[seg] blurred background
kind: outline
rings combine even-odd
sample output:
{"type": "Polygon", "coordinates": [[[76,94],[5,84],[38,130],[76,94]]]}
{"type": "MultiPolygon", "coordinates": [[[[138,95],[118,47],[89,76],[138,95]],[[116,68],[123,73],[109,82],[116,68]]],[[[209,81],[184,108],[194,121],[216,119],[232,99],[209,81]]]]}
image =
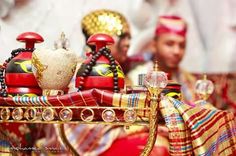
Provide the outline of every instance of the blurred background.
{"type": "Polygon", "coordinates": [[[118,11],[124,14],[131,24],[132,38],[131,46],[129,51],[129,55],[138,54],[149,40],[151,40],[158,16],[165,14],[175,14],[180,16],[187,20],[189,26],[186,55],[181,65],[185,69],[194,73],[234,73],[236,69],[236,0],[118,0],[120,1],[112,0],[108,1],[104,0],[27,0],[0,0],[0,61],[3,62],[10,54],[11,50],[24,46],[24,44],[16,41],[16,38],[20,33],[28,31],[34,31],[42,35],[46,41],[35,46],[38,48],[53,48],[54,41],[59,38],[61,31],[65,33],[70,42],[70,48],[75,51],[78,55],[82,55],[85,41],[82,34],[80,22],[83,16],[93,10],[105,8],[118,11]]]}

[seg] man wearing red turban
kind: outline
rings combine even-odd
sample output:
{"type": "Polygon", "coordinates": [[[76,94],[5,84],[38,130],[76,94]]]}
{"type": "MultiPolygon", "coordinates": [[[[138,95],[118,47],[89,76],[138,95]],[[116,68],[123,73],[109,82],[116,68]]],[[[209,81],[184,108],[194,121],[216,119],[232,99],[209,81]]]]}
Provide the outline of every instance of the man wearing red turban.
{"type": "MultiPolygon", "coordinates": [[[[147,73],[153,66],[153,62],[157,60],[159,66],[159,70],[163,71],[169,74],[171,79],[173,79],[178,82],[182,84],[184,93],[184,98],[186,95],[186,100],[189,102],[193,100],[193,90],[195,82],[194,78],[189,74],[181,69],[179,69],[179,65],[181,61],[184,56],[186,44],[186,40],[187,26],[186,22],[181,18],[177,16],[160,16],[155,30],[155,36],[152,42],[153,49],[156,49],[153,57],[153,61],[147,62],[146,64],[139,66],[134,70],[135,74],[136,74],[134,78],[137,79],[139,74],[143,74],[143,72],[147,73]]],[[[136,135],[127,136],[119,139],[115,140],[110,149],[103,153],[104,156],[111,155],[117,155],[114,153],[119,153],[119,155],[138,155],[145,144],[147,137],[147,133],[139,129],[136,129],[137,133],[136,135]]],[[[168,137],[166,137],[167,133],[160,134],[160,131],[159,131],[156,142],[156,145],[150,155],[162,155],[166,156],[169,155],[168,150],[168,137]]],[[[163,130],[165,129],[163,125],[163,130]]],[[[133,74],[131,70],[131,74],[133,74]]]]}
{"type": "Polygon", "coordinates": [[[183,58],[185,53],[186,43],[187,28],[187,24],[181,17],[175,16],[160,16],[155,30],[155,36],[151,42],[152,48],[154,51],[153,61],[148,62],[143,65],[139,66],[128,74],[129,78],[133,81],[138,78],[138,74],[146,74],[152,67],[154,61],[158,61],[159,70],[163,71],[169,74],[169,79],[174,80],[182,85],[183,101],[190,103],[190,101],[194,101],[194,90],[195,78],[190,74],[182,69],[178,68],[183,58]]]}

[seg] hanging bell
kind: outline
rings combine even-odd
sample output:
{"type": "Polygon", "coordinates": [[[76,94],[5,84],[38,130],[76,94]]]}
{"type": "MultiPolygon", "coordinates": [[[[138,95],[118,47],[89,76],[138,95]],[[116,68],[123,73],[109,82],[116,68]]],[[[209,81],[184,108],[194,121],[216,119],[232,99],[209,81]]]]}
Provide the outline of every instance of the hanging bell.
{"type": "Polygon", "coordinates": [[[1,81],[1,96],[32,96],[41,95],[42,91],[38,85],[36,80],[32,72],[31,60],[33,49],[34,51],[34,44],[37,43],[43,42],[45,40],[39,34],[32,32],[27,32],[20,34],[17,38],[18,41],[27,43],[25,48],[20,48],[12,51],[11,53],[11,57],[4,62],[2,69],[2,73],[5,69],[5,84],[2,79],[1,81]]]}
{"type": "Polygon", "coordinates": [[[87,60],[85,60],[84,64],[83,62],[79,69],[76,76],[76,87],[80,90],[86,89],[97,88],[107,90],[112,90],[115,92],[119,92],[119,90],[124,88],[124,74],[121,67],[111,54],[110,50],[107,46],[115,43],[112,37],[106,34],[104,34],[98,33],[91,36],[90,37],[87,42],[90,45],[96,46],[96,50],[90,53],[90,55],[87,60]]]}

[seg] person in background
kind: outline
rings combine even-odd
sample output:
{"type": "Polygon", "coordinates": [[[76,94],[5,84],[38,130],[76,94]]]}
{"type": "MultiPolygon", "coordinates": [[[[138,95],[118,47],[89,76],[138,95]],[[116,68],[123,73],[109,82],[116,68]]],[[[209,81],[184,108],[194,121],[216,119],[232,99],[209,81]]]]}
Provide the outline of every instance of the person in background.
{"type": "MultiPolygon", "coordinates": [[[[102,10],[97,10],[88,14],[83,18],[81,23],[82,27],[82,31],[84,35],[86,42],[90,36],[96,33],[104,33],[112,36],[115,41],[115,44],[109,46],[111,53],[114,58],[121,66],[124,72],[125,75],[129,69],[127,68],[126,63],[126,62],[128,58],[127,54],[130,44],[131,36],[130,31],[130,27],[128,23],[126,18],[121,14],[117,12],[109,10],[101,9],[102,10]]],[[[86,45],[88,47],[86,52],[93,50],[96,48],[90,45],[86,45]]]]}
{"type": "MultiPolygon", "coordinates": [[[[144,61],[150,60],[151,56],[144,54],[138,54],[129,56],[127,55],[130,45],[131,37],[131,33],[129,24],[126,18],[121,14],[115,11],[109,10],[97,10],[88,14],[83,18],[81,23],[82,27],[82,31],[84,35],[85,39],[85,43],[87,41],[90,36],[96,33],[103,33],[111,35],[115,41],[115,44],[109,46],[111,53],[114,58],[121,66],[125,75],[130,71],[132,67],[141,62],[146,62],[144,61]]],[[[86,52],[88,52],[95,49],[96,48],[90,45],[86,45],[86,52]]]]}
{"type": "Polygon", "coordinates": [[[195,100],[194,92],[195,78],[191,74],[180,68],[180,63],[184,56],[186,47],[187,24],[183,18],[176,16],[160,16],[155,30],[155,36],[151,42],[152,47],[154,55],[152,61],[147,62],[144,64],[137,66],[136,68],[129,72],[128,76],[133,83],[136,84],[138,74],[146,74],[150,70],[153,65],[153,61],[158,61],[159,70],[163,71],[167,73],[170,80],[174,80],[182,85],[183,100],[190,104],[195,100]]]}

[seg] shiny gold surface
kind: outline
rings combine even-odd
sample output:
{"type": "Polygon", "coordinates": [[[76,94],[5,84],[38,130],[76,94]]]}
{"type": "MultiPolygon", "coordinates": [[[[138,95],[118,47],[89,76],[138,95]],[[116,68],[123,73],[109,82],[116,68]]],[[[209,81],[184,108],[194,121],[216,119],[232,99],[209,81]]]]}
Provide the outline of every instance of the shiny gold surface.
{"type": "MultiPolygon", "coordinates": [[[[73,119],[73,117],[70,121],[66,120],[63,120],[56,112],[57,109],[68,109],[72,111],[73,110],[87,110],[94,111],[101,110],[105,110],[107,109],[115,111],[116,110],[121,110],[125,111],[130,109],[130,107],[100,107],[94,106],[96,107],[82,106],[20,106],[16,107],[4,106],[0,106],[0,111],[3,110],[8,110],[9,117],[7,119],[3,118],[5,119],[0,118],[0,123],[2,122],[6,122],[13,123],[11,122],[20,123],[39,123],[62,124],[66,123],[83,124],[95,124],[116,125],[122,125],[126,126],[137,125],[146,125],[148,124],[147,120],[143,120],[141,121],[137,119],[134,123],[130,123],[123,121],[116,120],[112,122],[98,121],[92,121],[94,120],[88,121],[84,121],[80,119],[73,119]],[[24,114],[24,118],[17,120],[11,119],[10,115],[12,111],[17,108],[21,109],[24,114]],[[52,110],[54,112],[55,118],[51,121],[47,121],[43,115],[43,112],[48,109],[52,110]]],[[[136,111],[144,111],[148,112],[151,110],[148,108],[139,108],[135,107],[131,109],[133,109],[136,111]]]]}
{"type": "Polygon", "coordinates": [[[158,123],[157,112],[158,112],[157,110],[159,105],[158,98],[156,97],[151,97],[150,109],[151,109],[150,113],[149,122],[149,134],[148,141],[144,149],[141,154],[141,156],[149,156],[149,155],[153,148],[156,140],[157,134],[157,129],[158,123]]]}
{"type": "Polygon", "coordinates": [[[123,15],[119,13],[114,11],[108,10],[102,9],[104,10],[98,10],[90,13],[85,16],[82,20],[82,28],[88,36],[90,36],[96,33],[104,33],[108,34],[112,36],[119,36],[127,32],[129,32],[129,26],[126,20],[123,15]]]}
{"type": "Polygon", "coordinates": [[[36,78],[38,81],[38,82],[40,86],[40,80],[42,79],[42,75],[43,71],[48,67],[46,67],[41,63],[39,59],[35,54],[36,53],[32,53],[32,62],[33,68],[36,68],[33,70],[36,70],[36,78]]]}
{"type": "Polygon", "coordinates": [[[75,148],[74,150],[74,148],[71,144],[67,138],[65,133],[64,124],[60,124],[62,125],[59,125],[58,130],[59,128],[59,133],[63,143],[64,143],[64,144],[70,151],[73,155],[74,156],[80,156],[76,150],[75,148]]]}

